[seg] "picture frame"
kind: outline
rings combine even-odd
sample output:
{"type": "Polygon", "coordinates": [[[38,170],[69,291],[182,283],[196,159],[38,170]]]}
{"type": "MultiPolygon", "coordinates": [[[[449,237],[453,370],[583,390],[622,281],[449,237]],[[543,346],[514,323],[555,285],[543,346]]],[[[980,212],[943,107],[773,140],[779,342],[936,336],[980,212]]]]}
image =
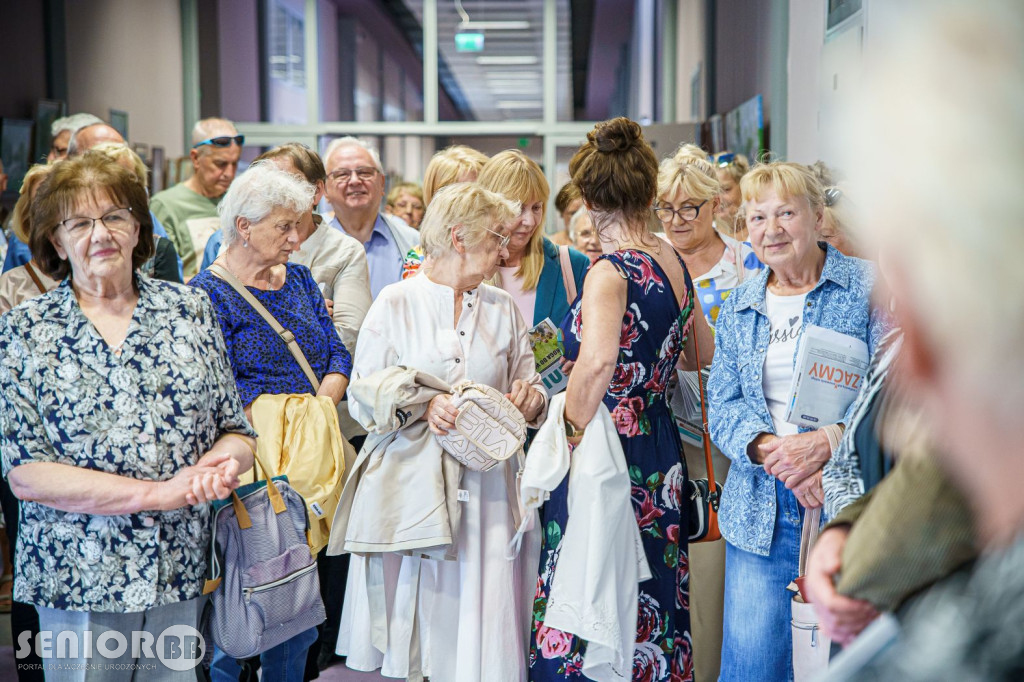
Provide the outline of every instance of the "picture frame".
{"type": "Polygon", "coordinates": [[[43,162],[49,153],[52,142],[51,128],[54,121],[67,115],[67,107],[65,102],[60,100],[39,99],[37,103],[35,120],[34,151],[32,155],[33,162],[43,162]]]}
{"type": "Polygon", "coordinates": [[[143,143],[133,143],[130,145],[133,150],[148,167],[151,161],[150,156],[150,145],[143,143]]]}
{"type": "Polygon", "coordinates": [[[153,146],[151,149],[151,162],[150,167],[151,171],[150,186],[150,191],[151,195],[166,188],[165,183],[166,174],[165,165],[165,149],[161,146],[153,146]]]}
{"type": "Polygon", "coordinates": [[[33,128],[35,121],[27,119],[1,118],[0,123],[0,158],[3,162],[4,170],[8,177],[7,189],[2,196],[6,199],[17,198],[25,175],[31,164],[33,144],[33,128]]]}
{"type": "Polygon", "coordinates": [[[127,111],[115,109],[109,109],[109,125],[119,132],[125,140],[129,140],[128,127],[128,123],[129,115],[127,111]]]}

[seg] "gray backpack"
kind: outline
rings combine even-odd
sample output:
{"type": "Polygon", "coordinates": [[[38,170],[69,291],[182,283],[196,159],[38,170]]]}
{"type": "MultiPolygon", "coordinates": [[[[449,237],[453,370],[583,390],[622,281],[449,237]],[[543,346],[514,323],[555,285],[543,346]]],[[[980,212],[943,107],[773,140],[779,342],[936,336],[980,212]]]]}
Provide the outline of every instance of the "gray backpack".
{"type": "Polygon", "coordinates": [[[209,629],[215,645],[234,658],[246,658],[260,654],[324,621],[326,616],[320,593],[316,562],[307,543],[308,519],[304,499],[288,484],[286,476],[273,477],[271,486],[263,479],[241,487],[229,497],[213,504],[210,561],[204,593],[212,593],[209,629]]]}

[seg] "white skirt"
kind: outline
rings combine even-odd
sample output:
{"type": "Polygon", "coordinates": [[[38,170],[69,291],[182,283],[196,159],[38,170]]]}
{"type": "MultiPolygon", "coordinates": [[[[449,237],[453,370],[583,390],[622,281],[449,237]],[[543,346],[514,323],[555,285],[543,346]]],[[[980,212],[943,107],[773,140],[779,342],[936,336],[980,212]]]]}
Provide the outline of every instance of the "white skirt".
{"type": "Polygon", "coordinates": [[[370,671],[380,668],[385,677],[416,680],[428,675],[432,682],[478,682],[485,679],[503,682],[521,682],[527,680],[529,641],[540,550],[540,529],[536,527],[525,536],[520,554],[513,561],[505,558],[516,529],[510,512],[503,465],[486,472],[464,471],[460,488],[468,493],[468,500],[462,501],[457,561],[440,561],[392,553],[382,555],[386,622],[379,618],[377,638],[386,643],[383,653],[374,647],[374,630],[367,579],[380,580],[380,564],[364,555],[352,555],[336,651],[353,670],[370,671]]]}

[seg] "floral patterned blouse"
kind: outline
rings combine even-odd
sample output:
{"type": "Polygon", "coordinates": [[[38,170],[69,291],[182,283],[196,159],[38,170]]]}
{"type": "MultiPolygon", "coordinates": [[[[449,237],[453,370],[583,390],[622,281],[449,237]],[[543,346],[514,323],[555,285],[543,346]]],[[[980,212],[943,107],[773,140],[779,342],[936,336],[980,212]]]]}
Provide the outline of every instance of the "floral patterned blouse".
{"type": "MultiPolygon", "coordinates": [[[[139,298],[119,354],[110,348],[83,313],[67,279],[49,293],[30,300],[0,318],[0,453],[5,477],[16,466],[37,462],[60,463],[142,480],[164,481],[197,461],[226,431],[255,436],[245,417],[211,303],[206,295],[195,289],[136,275],[139,298]]],[[[14,599],[35,605],[75,611],[134,612],[190,599],[200,595],[209,539],[208,505],[111,516],[64,512],[36,502],[21,502],[14,599]]]]}

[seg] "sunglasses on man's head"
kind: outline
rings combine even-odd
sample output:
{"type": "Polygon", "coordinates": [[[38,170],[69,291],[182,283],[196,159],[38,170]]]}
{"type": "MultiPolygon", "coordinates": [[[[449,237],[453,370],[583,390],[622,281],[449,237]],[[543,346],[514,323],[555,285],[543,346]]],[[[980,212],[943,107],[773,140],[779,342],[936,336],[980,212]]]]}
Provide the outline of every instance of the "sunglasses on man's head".
{"type": "Polygon", "coordinates": [[[723,153],[716,156],[714,155],[709,155],[709,161],[723,168],[728,166],[734,162],[736,157],[736,153],[723,153]]]}
{"type": "Polygon", "coordinates": [[[207,139],[193,145],[193,148],[197,148],[201,146],[208,145],[219,147],[229,147],[233,143],[237,144],[240,147],[244,145],[245,135],[237,135],[235,136],[220,136],[207,139]]]}

